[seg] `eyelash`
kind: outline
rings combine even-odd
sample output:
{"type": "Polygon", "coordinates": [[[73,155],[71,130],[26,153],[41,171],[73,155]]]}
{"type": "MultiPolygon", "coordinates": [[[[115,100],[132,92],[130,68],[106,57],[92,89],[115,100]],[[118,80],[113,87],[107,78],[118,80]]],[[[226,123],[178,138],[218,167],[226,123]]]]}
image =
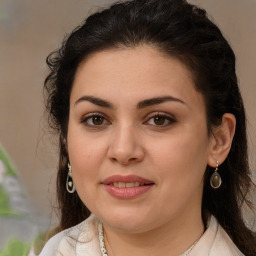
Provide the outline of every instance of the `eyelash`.
{"type": "Polygon", "coordinates": [[[94,125],[96,124],[89,124],[88,122],[91,118],[91,122],[92,122],[92,118],[94,118],[98,117],[104,120],[102,121],[105,122],[110,123],[104,115],[100,113],[91,113],[87,115],[82,118],[81,123],[88,127],[93,128],[98,128],[103,126],[107,124],[94,125]]]}
{"type": "Polygon", "coordinates": [[[169,115],[163,113],[157,112],[153,112],[155,113],[151,113],[147,118],[147,121],[143,123],[149,123],[150,120],[158,117],[163,118],[164,118],[164,123],[163,125],[151,124],[149,125],[154,126],[155,126],[159,128],[163,128],[168,126],[176,122],[175,118],[169,115]]]}
{"type": "MultiPolygon", "coordinates": [[[[158,113],[154,112],[147,116],[147,120],[142,124],[147,124],[147,123],[152,126],[157,126],[155,127],[163,128],[168,126],[176,122],[175,118],[165,114],[157,112],[158,113]],[[149,122],[151,119],[158,118],[156,117],[164,118],[164,124],[156,125],[158,124],[149,124],[149,122]],[[166,123],[167,121],[167,125],[166,123]]],[[[110,123],[104,115],[100,113],[90,113],[82,118],[81,123],[88,127],[93,128],[100,128],[106,125],[110,124],[110,123]],[[92,117],[93,118],[99,118],[101,119],[103,123],[98,125],[96,124],[89,124],[89,119],[92,123],[93,121],[92,117]]]]}

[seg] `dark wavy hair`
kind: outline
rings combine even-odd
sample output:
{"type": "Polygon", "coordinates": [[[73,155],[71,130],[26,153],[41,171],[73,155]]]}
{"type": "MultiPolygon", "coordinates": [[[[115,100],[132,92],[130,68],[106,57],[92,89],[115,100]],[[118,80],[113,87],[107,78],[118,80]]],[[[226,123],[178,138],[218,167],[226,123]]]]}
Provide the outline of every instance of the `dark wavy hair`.
{"type": "Polygon", "coordinates": [[[80,63],[90,54],[103,50],[117,48],[133,48],[139,45],[150,45],[167,55],[175,57],[184,63],[192,73],[196,88],[204,96],[206,104],[208,129],[210,133],[212,128],[221,124],[223,113],[232,113],[236,118],[236,130],[231,149],[229,155],[220,168],[222,180],[222,186],[214,191],[208,183],[212,172],[208,166],[206,170],[202,204],[202,210],[206,210],[213,214],[241,251],[246,255],[256,255],[256,248],[255,237],[251,230],[247,228],[243,219],[242,208],[245,204],[252,208],[252,205],[248,199],[250,188],[255,186],[251,181],[248,160],[245,112],[236,76],[235,56],[230,46],[217,26],[207,18],[206,11],[188,3],[184,0],[132,0],[113,4],[110,8],[98,11],[87,18],[83,24],[75,29],[64,41],[61,48],[51,53],[47,58],[47,63],[50,69],[50,73],[45,80],[46,108],[49,114],[49,120],[51,127],[59,134],[59,163],[57,181],[57,196],[60,213],[60,229],[66,229],[84,220],[91,214],[76,193],[68,194],[65,187],[67,175],[68,154],[66,148],[67,129],[69,117],[69,101],[75,74],[80,63]]]}

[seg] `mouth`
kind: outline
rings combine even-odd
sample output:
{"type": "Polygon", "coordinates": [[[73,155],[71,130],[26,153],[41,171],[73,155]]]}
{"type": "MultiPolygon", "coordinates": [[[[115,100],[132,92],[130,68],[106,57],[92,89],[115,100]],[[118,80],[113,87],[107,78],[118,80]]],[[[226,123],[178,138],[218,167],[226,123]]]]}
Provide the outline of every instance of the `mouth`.
{"type": "Polygon", "coordinates": [[[146,185],[150,185],[148,184],[147,184],[139,182],[126,182],[128,183],[122,182],[116,182],[108,184],[109,186],[113,186],[117,188],[130,188],[142,186],[146,185]]]}
{"type": "Polygon", "coordinates": [[[118,175],[114,175],[104,180],[102,184],[104,185],[107,192],[112,196],[119,199],[130,199],[135,198],[145,193],[151,189],[154,185],[155,184],[154,182],[135,175],[124,176],[118,175]]]}
{"type": "Polygon", "coordinates": [[[143,186],[148,185],[153,185],[154,183],[153,181],[146,179],[136,175],[130,175],[126,176],[118,175],[114,175],[105,179],[102,183],[105,185],[113,186],[119,188],[127,188],[143,186]]]}

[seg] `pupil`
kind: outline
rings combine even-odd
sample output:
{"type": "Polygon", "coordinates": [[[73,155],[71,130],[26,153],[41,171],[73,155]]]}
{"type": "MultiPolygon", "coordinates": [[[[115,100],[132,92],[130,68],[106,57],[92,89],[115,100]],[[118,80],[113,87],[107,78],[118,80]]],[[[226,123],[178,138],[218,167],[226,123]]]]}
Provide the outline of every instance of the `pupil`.
{"type": "Polygon", "coordinates": [[[93,119],[93,124],[96,125],[101,125],[103,122],[103,118],[99,116],[94,116],[93,119]]]}
{"type": "Polygon", "coordinates": [[[163,125],[165,121],[165,117],[159,116],[155,117],[154,120],[155,124],[159,125],[163,125]]]}

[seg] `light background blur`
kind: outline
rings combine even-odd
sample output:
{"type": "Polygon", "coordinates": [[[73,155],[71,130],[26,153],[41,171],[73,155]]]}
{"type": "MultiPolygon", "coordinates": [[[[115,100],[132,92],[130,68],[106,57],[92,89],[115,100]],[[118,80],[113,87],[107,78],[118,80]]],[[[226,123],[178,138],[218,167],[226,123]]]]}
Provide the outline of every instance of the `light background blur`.
{"type": "MultiPolygon", "coordinates": [[[[17,167],[20,177],[25,186],[37,216],[47,218],[51,216],[51,201],[54,205],[55,171],[57,163],[56,144],[49,132],[43,116],[44,109],[42,91],[44,79],[48,71],[45,63],[45,59],[49,52],[59,47],[64,35],[69,32],[83,21],[87,15],[95,10],[100,6],[105,6],[114,1],[106,0],[53,0],[0,0],[0,141],[17,167]]],[[[256,65],[256,0],[190,0],[189,2],[198,4],[205,8],[213,19],[220,27],[232,46],[237,56],[237,71],[241,89],[247,111],[249,124],[250,162],[252,169],[256,170],[256,109],[256,73],[255,69],[256,65]]]]}

